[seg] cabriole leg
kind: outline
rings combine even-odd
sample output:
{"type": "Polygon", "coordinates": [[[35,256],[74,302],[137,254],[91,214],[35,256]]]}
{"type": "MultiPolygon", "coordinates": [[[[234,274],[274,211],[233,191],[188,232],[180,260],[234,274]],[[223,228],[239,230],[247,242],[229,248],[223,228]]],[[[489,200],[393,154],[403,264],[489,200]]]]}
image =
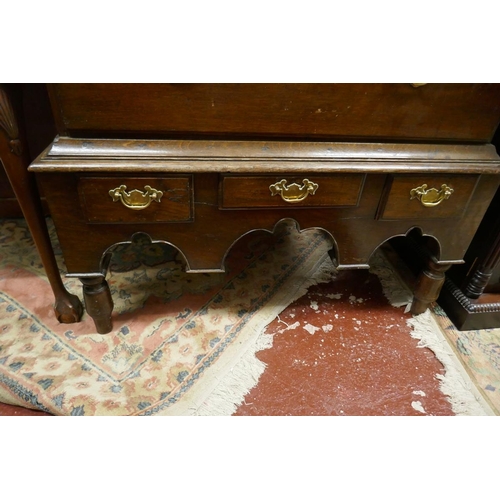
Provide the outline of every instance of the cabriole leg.
{"type": "Polygon", "coordinates": [[[38,251],[55,298],[54,310],[57,320],[62,323],[71,323],[80,321],[83,310],[82,305],[78,297],[68,292],[64,286],[58,269],[48,231],[39,194],[34,175],[28,171],[29,159],[21,131],[18,126],[12,105],[5,89],[0,86],[0,156],[6,172],[29,228],[38,251]]]}

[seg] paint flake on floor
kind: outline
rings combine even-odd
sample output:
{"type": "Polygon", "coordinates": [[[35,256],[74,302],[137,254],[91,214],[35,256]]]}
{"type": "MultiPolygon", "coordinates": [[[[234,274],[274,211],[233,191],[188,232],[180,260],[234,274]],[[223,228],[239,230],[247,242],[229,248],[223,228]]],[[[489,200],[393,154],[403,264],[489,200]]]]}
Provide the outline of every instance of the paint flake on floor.
{"type": "Polygon", "coordinates": [[[303,327],[306,331],[312,335],[317,331],[321,329],[319,328],[314,326],[308,323],[309,324],[304,325],[304,327],[303,327]]]}
{"type": "Polygon", "coordinates": [[[419,401],[412,401],[411,405],[415,410],[420,412],[421,413],[427,413],[424,408],[421,402],[419,401]]]}

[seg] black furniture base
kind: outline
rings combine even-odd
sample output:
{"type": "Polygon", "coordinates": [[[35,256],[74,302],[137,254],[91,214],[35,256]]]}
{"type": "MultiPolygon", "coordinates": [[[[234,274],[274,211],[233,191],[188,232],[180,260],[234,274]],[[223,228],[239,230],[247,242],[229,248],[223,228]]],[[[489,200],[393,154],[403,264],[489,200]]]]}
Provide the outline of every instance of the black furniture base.
{"type": "Polygon", "coordinates": [[[444,284],[439,297],[438,302],[459,331],[495,328],[500,328],[500,294],[488,294],[493,302],[486,302],[486,296],[482,295],[481,300],[468,298],[455,284],[451,279],[447,277],[444,284]]]}

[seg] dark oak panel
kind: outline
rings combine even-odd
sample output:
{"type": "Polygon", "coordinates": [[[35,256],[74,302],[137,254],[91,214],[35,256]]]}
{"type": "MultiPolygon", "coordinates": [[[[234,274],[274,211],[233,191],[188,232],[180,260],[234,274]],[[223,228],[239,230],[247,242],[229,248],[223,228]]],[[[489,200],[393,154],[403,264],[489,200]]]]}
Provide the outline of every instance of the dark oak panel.
{"type": "Polygon", "coordinates": [[[159,134],[163,137],[236,136],[345,139],[351,138],[395,140],[464,141],[490,142],[499,121],[500,111],[500,84],[428,84],[417,89],[406,83],[375,84],[54,84],[51,89],[61,135],[81,136],[139,136],[159,134]]]}

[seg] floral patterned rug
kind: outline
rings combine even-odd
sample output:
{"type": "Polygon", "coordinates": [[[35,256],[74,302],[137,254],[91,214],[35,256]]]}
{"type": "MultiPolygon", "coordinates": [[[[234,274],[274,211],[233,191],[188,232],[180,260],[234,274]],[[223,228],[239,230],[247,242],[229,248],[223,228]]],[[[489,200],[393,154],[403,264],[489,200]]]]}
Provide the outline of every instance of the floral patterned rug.
{"type": "MultiPolygon", "coordinates": [[[[273,235],[262,232],[244,237],[234,245],[226,261],[227,272],[219,274],[185,274],[178,254],[171,246],[140,243],[134,247],[122,246],[113,253],[108,280],[114,302],[113,331],[105,335],[96,334],[91,318],[84,314],[81,323],[66,325],[57,323],[52,308],[53,295],[24,219],[0,220],[0,401],[61,415],[231,415],[266,367],[254,355],[256,351],[270,347],[261,332],[288,305],[306,292],[310,285],[332,279],[334,271],[327,254],[331,244],[323,232],[315,230],[298,233],[293,223],[282,224],[273,235]]],[[[500,329],[465,332],[456,330],[440,307],[435,304],[431,313],[408,320],[426,346],[432,349],[447,368],[447,379],[459,380],[466,393],[455,398],[457,415],[463,402],[479,392],[496,414],[500,414],[500,329]],[[455,364],[465,373],[465,378],[454,369],[455,364]]],[[[374,266],[390,302],[396,307],[406,305],[412,296],[387,263],[374,266]]],[[[59,266],[64,276],[64,265],[53,224],[47,219],[59,266]]],[[[79,280],[65,279],[65,284],[71,292],[81,297],[79,280]]],[[[454,388],[448,391],[443,383],[443,392],[453,398],[454,388]]],[[[483,414],[473,410],[465,410],[462,414],[483,414]]]]}
{"type": "Polygon", "coordinates": [[[469,376],[474,382],[477,388],[493,409],[496,415],[500,415],[500,328],[464,331],[459,331],[454,325],[443,310],[438,304],[433,304],[432,312],[438,323],[444,335],[469,376]]]}
{"type": "MultiPolygon", "coordinates": [[[[96,334],[91,318],[86,315],[76,324],[58,324],[52,309],[53,295],[24,219],[0,220],[0,401],[41,410],[57,415],[147,415],[204,414],[221,380],[239,370],[248,380],[230,382],[232,406],[256,381],[264,368],[252,353],[267,346],[255,343],[266,325],[290,303],[304,293],[309,285],[331,278],[332,266],[321,266],[328,261],[327,252],[331,245],[324,233],[312,230],[300,235],[293,224],[282,224],[273,235],[262,232],[259,237],[243,237],[233,247],[226,261],[227,272],[218,274],[185,274],[177,253],[167,245],[141,245],[137,248],[123,247],[113,254],[108,280],[114,302],[113,331],[105,335],[96,334]]],[[[64,276],[64,266],[53,225],[48,218],[49,227],[59,267],[64,276]]],[[[81,287],[78,280],[65,279],[66,287],[81,298],[81,287]]]]}

